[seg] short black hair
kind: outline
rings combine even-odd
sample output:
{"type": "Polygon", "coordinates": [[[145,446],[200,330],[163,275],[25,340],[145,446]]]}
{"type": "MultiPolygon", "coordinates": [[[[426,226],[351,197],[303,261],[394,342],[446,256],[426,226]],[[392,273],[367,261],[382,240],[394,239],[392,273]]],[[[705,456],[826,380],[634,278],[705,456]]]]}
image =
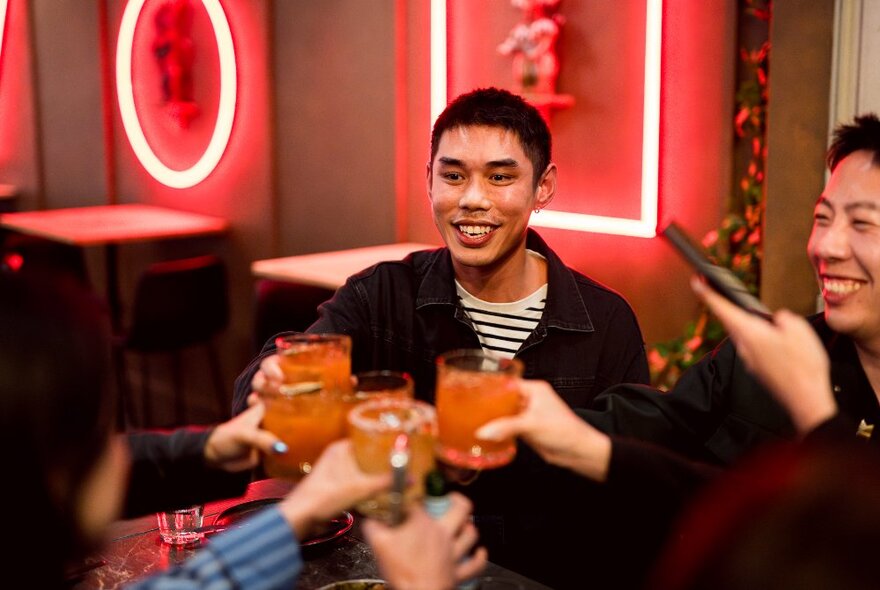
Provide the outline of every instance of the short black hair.
{"type": "Polygon", "coordinates": [[[826,159],[829,170],[833,171],[842,160],[853,152],[863,150],[872,152],[873,156],[872,163],[876,166],[880,166],[880,121],[874,112],[855,117],[853,124],[842,124],[835,129],[832,142],[828,150],[826,159]]]}
{"type": "Polygon", "coordinates": [[[447,131],[458,127],[475,126],[497,127],[514,132],[520,141],[523,149],[533,165],[533,184],[537,186],[539,179],[551,161],[551,135],[548,127],[538,110],[521,97],[506,90],[491,87],[474,90],[458,97],[448,105],[436,120],[432,132],[430,162],[434,161],[442,135],[447,131]]]}

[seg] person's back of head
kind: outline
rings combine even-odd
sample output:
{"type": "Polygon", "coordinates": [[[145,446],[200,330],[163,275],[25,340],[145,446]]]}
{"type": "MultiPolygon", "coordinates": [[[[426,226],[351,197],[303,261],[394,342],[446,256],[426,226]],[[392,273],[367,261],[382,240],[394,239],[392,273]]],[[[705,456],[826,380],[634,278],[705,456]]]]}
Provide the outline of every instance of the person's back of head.
{"type": "Polygon", "coordinates": [[[0,277],[0,431],[2,435],[7,482],[3,487],[4,525],[13,542],[4,559],[16,560],[19,548],[23,559],[38,554],[45,558],[36,570],[28,568],[27,579],[32,588],[58,584],[65,560],[74,556],[77,548],[85,548],[77,522],[80,486],[105,447],[112,428],[113,402],[107,394],[108,323],[102,305],[76,281],[37,274],[1,272],[0,277]]]}
{"type": "Polygon", "coordinates": [[[833,171],[842,160],[853,152],[863,150],[871,152],[873,156],[872,162],[874,166],[880,166],[880,120],[875,113],[867,113],[856,117],[851,124],[842,124],[835,129],[833,139],[826,156],[826,162],[829,170],[833,171]]]}
{"type": "Polygon", "coordinates": [[[551,160],[552,143],[549,128],[537,109],[528,103],[521,97],[506,90],[494,88],[483,88],[459,96],[449,104],[436,120],[432,132],[430,162],[434,161],[443,134],[447,131],[461,127],[481,126],[501,128],[514,133],[518,138],[524,151],[533,165],[533,183],[535,187],[551,160]]]}
{"type": "Polygon", "coordinates": [[[659,562],[653,588],[668,590],[750,590],[766,588],[777,590],[817,590],[829,588],[865,588],[876,584],[876,550],[880,543],[880,453],[871,446],[857,443],[843,446],[803,446],[772,449],[718,479],[687,512],[663,559],[659,562]]]}

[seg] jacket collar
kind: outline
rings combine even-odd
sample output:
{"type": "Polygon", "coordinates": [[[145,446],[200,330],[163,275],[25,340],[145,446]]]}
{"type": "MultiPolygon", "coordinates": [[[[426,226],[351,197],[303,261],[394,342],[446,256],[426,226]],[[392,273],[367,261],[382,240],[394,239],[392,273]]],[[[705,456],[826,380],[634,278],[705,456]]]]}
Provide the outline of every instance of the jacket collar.
{"type": "MultiPolygon", "coordinates": [[[[593,332],[594,327],[573,273],[534,230],[530,228],[527,234],[526,247],[544,256],[547,260],[548,278],[548,295],[545,309],[541,322],[544,326],[573,331],[593,332]]],[[[416,271],[422,278],[417,294],[416,305],[417,310],[427,305],[440,304],[458,306],[458,299],[454,284],[454,271],[449,250],[445,247],[431,252],[417,263],[416,271]]]]}

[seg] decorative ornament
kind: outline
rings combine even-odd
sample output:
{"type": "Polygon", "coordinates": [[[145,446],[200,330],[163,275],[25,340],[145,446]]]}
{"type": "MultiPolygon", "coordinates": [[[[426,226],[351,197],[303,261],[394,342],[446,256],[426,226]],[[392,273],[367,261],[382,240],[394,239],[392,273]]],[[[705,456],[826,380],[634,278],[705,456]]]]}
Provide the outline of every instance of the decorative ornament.
{"type": "Polygon", "coordinates": [[[514,89],[535,106],[549,124],[550,115],[553,110],[571,107],[574,103],[573,96],[556,94],[556,86],[560,69],[557,47],[558,40],[565,20],[557,11],[561,0],[511,0],[511,4],[522,12],[523,20],[510,31],[508,36],[497,48],[498,52],[506,56],[512,56],[512,67],[514,82],[514,89]]]}
{"type": "Polygon", "coordinates": [[[192,120],[200,114],[200,109],[193,97],[193,66],[195,54],[194,45],[191,35],[193,10],[189,0],[168,0],[157,9],[154,21],[156,33],[152,46],[152,50],[161,72],[162,92],[169,114],[184,129],[188,128],[192,120]]]}
{"type": "Polygon", "coordinates": [[[121,119],[128,139],[137,158],[149,174],[159,182],[171,188],[183,189],[191,187],[203,181],[216,167],[228,146],[236,113],[237,91],[238,80],[235,49],[229,24],[220,0],[200,0],[210,20],[219,55],[220,71],[220,85],[217,115],[210,141],[197,162],[183,170],[172,168],[159,159],[147,140],[140,122],[134,96],[132,73],[132,55],[135,31],[146,0],[127,0],[120,24],[116,48],[116,87],[121,119]]]}

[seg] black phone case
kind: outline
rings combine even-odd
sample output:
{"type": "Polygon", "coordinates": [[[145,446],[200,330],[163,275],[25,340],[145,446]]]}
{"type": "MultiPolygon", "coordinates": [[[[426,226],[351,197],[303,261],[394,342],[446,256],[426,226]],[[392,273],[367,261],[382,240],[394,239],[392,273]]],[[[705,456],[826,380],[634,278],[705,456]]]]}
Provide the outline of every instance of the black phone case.
{"type": "Polygon", "coordinates": [[[750,293],[742,281],[729,270],[712,263],[708,258],[701,247],[697,245],[681,227],[674,222],[670,222],[662,231],[661,235],[676,248],[681,255],[694,267],[697,272],[705,277],[710,286],[722,295],[742,308],[750,312],[770,320],[772,313],[760,300],[750,293]]]}

